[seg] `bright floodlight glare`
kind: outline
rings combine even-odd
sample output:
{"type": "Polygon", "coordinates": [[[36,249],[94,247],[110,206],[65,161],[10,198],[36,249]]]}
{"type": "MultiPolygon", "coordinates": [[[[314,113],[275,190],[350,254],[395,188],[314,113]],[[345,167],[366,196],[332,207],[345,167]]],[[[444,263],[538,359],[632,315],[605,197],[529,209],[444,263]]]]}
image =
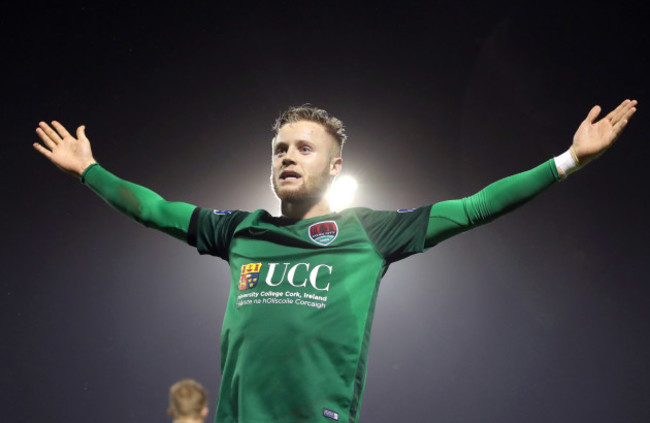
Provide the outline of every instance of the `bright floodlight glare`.
{"type": "Polygon", "coordinates": [[[336,178],[329,191],[327,197],[330,203],[330,206],[333,210],[338,211],[343,209],[351,203],[358,185],[355,179],[349,176],[341,176],[336,178]]]}

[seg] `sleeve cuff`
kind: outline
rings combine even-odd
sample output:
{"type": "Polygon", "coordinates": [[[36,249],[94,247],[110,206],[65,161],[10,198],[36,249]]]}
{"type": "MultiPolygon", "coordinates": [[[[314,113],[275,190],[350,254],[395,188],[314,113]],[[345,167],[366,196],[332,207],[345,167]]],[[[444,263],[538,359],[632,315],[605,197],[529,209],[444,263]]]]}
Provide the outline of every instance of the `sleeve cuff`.
{"type": "Polygon", "coordinates": [[[92,163],[94,164],[89,165],[83,172],[80,177],[80,182],[83,184],[85,184],[86,180],[88,174],[91,173],[94,168],[100,167],[101,166],[97,163],[92,163]]]}
{"type": "Polygon", "coordinates": [[[187,235],[187,240],[188,244],[194,247],[198,246],[197,245],[197,238],[198,220],[201,207],[196,207],[192,214],[189,225],[187,235]]]}

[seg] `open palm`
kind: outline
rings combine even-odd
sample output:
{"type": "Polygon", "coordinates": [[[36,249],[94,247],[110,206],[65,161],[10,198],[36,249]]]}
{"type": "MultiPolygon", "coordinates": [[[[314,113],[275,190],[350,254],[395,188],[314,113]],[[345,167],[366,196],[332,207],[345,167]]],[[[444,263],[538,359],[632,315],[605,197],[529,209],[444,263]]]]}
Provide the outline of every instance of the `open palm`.
{"type": "Polygon", "coordinates": [[[583,166],[592,160],[596,158],[610,147],[618,137],[627,124],[629,120],[636,111],[637,100],[625,100],[615,109],[606,116],[598,121],[594,122],[602,110],[599,106],[594,106],[590,111],[587,117],[580,125],[574,136],[572,148],[578,160],[579,165],[583,166]]]}
{"type": "Polygon", "coordinates": [[[36,132],[44,144],[33,143],[34,148],[46,157],[64,172],[80,177],[84,170],[95,161],[93,157],[89,141],[85,134],[85,126],[81,126],[76,130],[77,138],[73,137],[59,122],[53,120],[52,125],[57,130],[55,130],[44,122],[40,122],[36,132]]]}

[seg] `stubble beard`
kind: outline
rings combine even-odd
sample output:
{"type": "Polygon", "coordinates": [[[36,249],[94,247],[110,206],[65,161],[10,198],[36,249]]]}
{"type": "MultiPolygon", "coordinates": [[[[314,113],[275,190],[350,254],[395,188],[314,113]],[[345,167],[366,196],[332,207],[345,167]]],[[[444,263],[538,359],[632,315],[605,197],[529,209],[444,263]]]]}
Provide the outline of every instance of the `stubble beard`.
{"type": "Polygon", "coordinates": [[[282,189],[273,174],[272,177],[272,188],[275,195],[281,202],[318,202],[326,195],[329,185],[329,174],[323,173],[310,178],[297,189],[282,189]]]}

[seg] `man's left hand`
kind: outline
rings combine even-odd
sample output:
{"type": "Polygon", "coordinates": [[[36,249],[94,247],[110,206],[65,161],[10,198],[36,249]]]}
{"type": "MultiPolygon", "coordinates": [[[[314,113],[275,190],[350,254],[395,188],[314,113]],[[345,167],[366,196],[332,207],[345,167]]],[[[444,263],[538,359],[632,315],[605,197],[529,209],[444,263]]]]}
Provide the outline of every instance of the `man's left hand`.
{"type": "Polygon", "coordinates": [[[603,153],[613,144],[627,124],[629,120],[636,111],[637,100],[624,100],[619,106],[597,122],[593,122],[601,112],[601,106],[594,106],[589,113],[587,117],[581,124],[575,134],[571,148],[571,152],[580,167],[585,165],[599,156],[603,153]]]}

